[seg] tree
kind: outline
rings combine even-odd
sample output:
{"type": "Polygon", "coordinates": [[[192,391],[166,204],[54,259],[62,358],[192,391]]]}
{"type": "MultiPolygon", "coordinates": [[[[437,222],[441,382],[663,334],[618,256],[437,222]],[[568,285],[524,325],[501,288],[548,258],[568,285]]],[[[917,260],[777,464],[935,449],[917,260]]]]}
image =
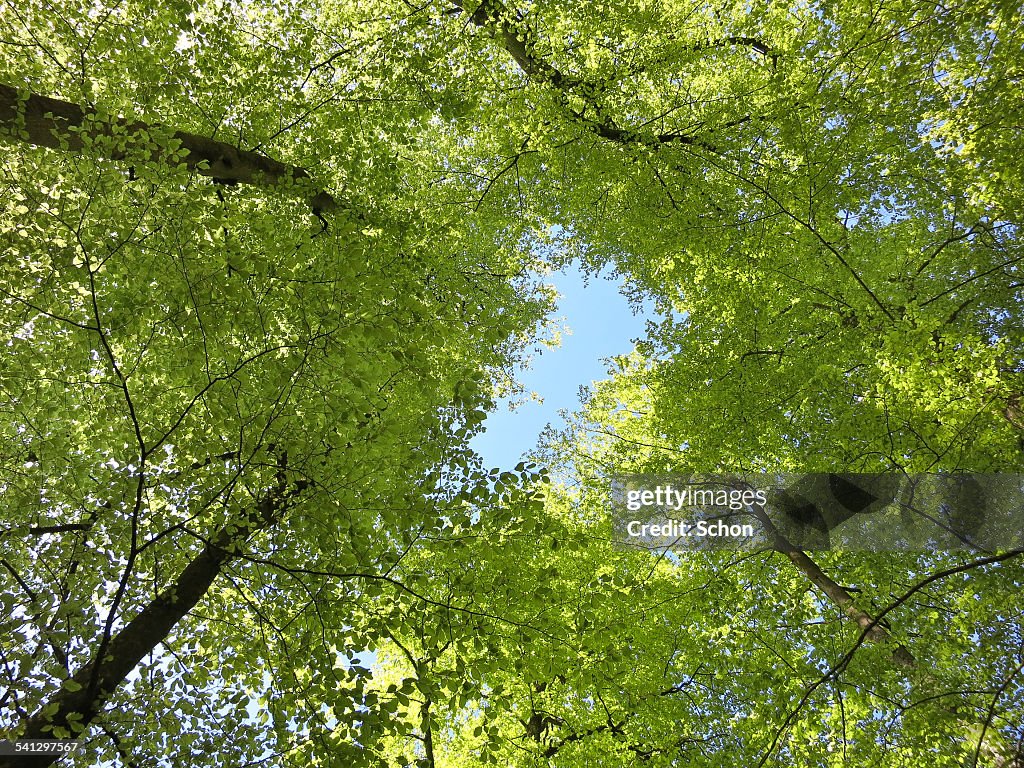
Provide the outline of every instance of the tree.
{"type": "MultiPolygon", "coordinates": [[[[1019,58],[1018,17],[967,5],[948,11],[913,3],[876,9],[850,3],[800,15],[787,8],[761,8],[725,27],[687,7],[689,40],[651,36],[637,42],[621,34],[599,43],[588,68],[551,42],[559,70],[522,66],[555,93],[553,101],[595,136],[587,157],[565,153],[571,168],[621,158],[617,172],[562,174],[542,190],[573,212],[572,233],[594,266],[610,262],[663,308],[665,317],[633,355],[615,361],[615,375],[595,388],[569,433],[553,442],[547,454],[584,490],[577,514],[591,520],[608,504],[609,478],[616,473],[775,471],[1014,471],[1020,466],[1017,242],[1019,198],[990,168],[1012,174],[1016,159],[983,155],[1019,116],[1001,94],[1019,58]],[[630,67],[611,63],[628,49],[630,67]],[[628,92],[625,72],[642,80],[628,92]],[[701,85],[722,96],[702,100],[701,85]]],[[[729,660],[700,682],[695,662],[666,676],[665,684],[685,680],[690,693],[716,689],[728,704],[716,717],[694,699],[689,720],[701,734],[726,723],[737,742],[702,753],[668,741],[654,746],[685,762],[873,762],[916,764],[935,738],[962,745],[947,752],[950,764],[1009,764],[1019,759],[1019,612],[1010,595],[976,572],[994,561],[922,556],[809,555],[780,540],[779,553],[741,562],[729,617],[718,617],[730,640],[715,639],[729,660]],[[730,686],[730,681],[782,665],[788,672],[763,686],[765,709],[750,698],[751,682],[730,686]],[[966,670],[962,662],[972,636],[991,654],[966,670]],[[971,599],[994,601],[961,626],[971,599]],[[881,647],[871,663],[858,659],[864,642],[881,647]],[[932,598],[923,612],[917,596],[926,589],[932,598]]],[[[562,714],[562,743],[578,748],[597,739],[596,725],[571,728],[562,714]]],[[[698,556],[689,553],[671,572],[701,595],[698,556]]],[[[601,728],[605,735],[641,710],[633,696],[601,728]]],[[[687,602],[701,629],[716,626],[696,595],[687,602]]],[[[996,579],[1013,583],[1018,565],[996,579]]],[[[651,752],[629,737],[618,741],[651,752]]],[[[725,557],[713,569],[735,568],[725,557]]]]}
{"type": "MultiPolygon", "coordinates": [[[[563,213],[564,241],[593,268],[610,263],[644,295],[656,298],[666,317],[612,379],[597,386],[573,430],[544,453],[581,488],[573,515],[591,522],[608,506],[608,479],[614,472],[1016,470],[1019,466],[1018,191],[1001,179],[1016,175],[1019,154],[992,151],[1014,137],[1020,111],[1005,96],[1020,64],[1018,11],[971,4],[948,8],[924,4],[716,8],[671,5],[603,11],[535,4],[527,14],[490,1],[466,9],[475,25],[491,34],[531,84],[515,95],[524,118],[505,121],[523,133],[536,171],[524,202],[518,188],[507,197],[519,210],[545,207],[563,213]]],[[[686,719],[653,693],[621,692],[617,701],[565,670],[521,681],[520,715],[507,722],[507,735],[545,738],[532,753],[567,764],[596,764],[620,747],[622,755],[688,763],[875,761],[918,763],[936,741],[960,745],[946,752],[949,764],[1009,764],[1019,759],[1019,611],[1011,595],[1020,551],[978,557],[809,555],[780,540],[781,553],[748,560],[711,559],[710,570],[735,572],[728,611],[713,612],[693,553],[673,568],[658,562],[678,586],[651,586],[653,605],[679,600],[686,621],[657,610],[638,647],[655,650],[668,627],[708,632],[702,642],[660,656],[664,690],[692,698],[686,719]],[[653,699],[667,722],[687,723],[691,734],[733,734],[736,741],[708,739],[703,750],[677,727],[671,738],[647,740],[625,732],[653,699]],[[695,661],[712,644],[729,658],[708,672],[695,661]],[[534,707],[539,694],[558,689],[543,713],[534,707]],[[716,712],[697,696],[710,691],[723,703],[716,712]],[[694,588],[690,599],[678,598],[679,582],[694,588]],[[781,666],[766,686],[752,681],[781,666]],[[977,641],[985,652],[963,663],[977,641]]],[[[530,764],[520,749],[508,749],[502,759],[530,764]]]]}
{"type": "MultiPolygon", "coordinates": [[[[356,723],[322,733],[325,701],[342,711],[364,706],[358,654],[373,646],[380,627],[358,623],[359,605],[416,593],[416,576],[401,577],[399,563],[418,543],[465,523],[469,493],[483,502],[502,503],[465,443],[481,422],[493,388],[543,318],[547,301],[523,279],[529,260],[512,237],[505,248],[492,248],[451,227],[449,211],[431,212],[428,197],[402,188],[415,179],[398,167],[400,148],[430,130],[417,122],[429,113],[408,77],[373,92],[390,94],[388,106],[377,108],[341,85],[334,110],[309,110],[342,76],[374,78],[362,56],[342,57],[338,38],[315,47],[298,17],[210,6],[157,11],[135,3],[111,6],[97,17],[91,7],[13,9],[3,20],[6,82],[28,81],[29,91],[3,86],[0,117],[5,133],[3,240],[9,266],[0,282],[6,353],[3,379],[4,727],[22,739],[89,736],[84,761],[133,760],[168,751],[244,762],[273,751],[298,764],[356,723]],[[260,700],[263,717],[240,727],[207,716],[260,700]],[[325,187],[312,188],[297,155],[344,145],[316,170],[325,187]],[[280,35],[295,58],[257,44],[257,35],[280,35]],[[274,67],[247,92],[241,83],[267,65],[274,67]],[[311,84],[281,99],[300,75],[311,84]]],[[[373,45],[376,32],[366,28],[352,45],[373,45]]],[[[361,715],[364,734],[384,715],[361,715]]]]}
{"type": "Polygon", "coordinates": [[[606,514],[611,472],[775,470],[1016,470],[1021,452],[1017,146],[1020,9],[975,3],[635,5],[398,4],[384,1],[301,8],[197,2],[11,6],[0,22],[0,125],[5,135],[3,244],[14,268],[0,277],[8,362],[2,373],[4,537],[3,725],[23,736],[82,734],[81,763],[157,764],[170,753],[197,763],[508,765],[697,764],[1011,764],[1020,757],[1020,553],[819,555],[776,540],[776,553],[666,557],[615,549],[606,514]],[[540,328],[551,301],[530,275],[578,258],[591,270],[610,264],[664,316],[542,457],[578,485],[548,492],[535,467],[485,473],[464,445],[540,328]]]}

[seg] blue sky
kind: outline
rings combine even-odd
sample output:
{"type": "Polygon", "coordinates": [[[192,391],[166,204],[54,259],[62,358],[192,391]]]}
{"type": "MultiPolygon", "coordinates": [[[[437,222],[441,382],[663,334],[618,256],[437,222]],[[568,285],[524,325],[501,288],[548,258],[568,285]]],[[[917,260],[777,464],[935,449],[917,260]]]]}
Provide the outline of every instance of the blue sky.
{"type": "Polygon", "coordinates": [[[607,377],[607,367],[602,358],[631,352],[634,339],[644,336],[645,320],[643,315],[634,315],[627,299],[619,293],[619,281],[593,277],[586,286],[579,270],[568,269],[547,278],[561,294],[557,316],[563,318],[563,330],[561,347],[549,349],[534,357],[530,369],[518,372],[517,377],[528,392],[534,392],[543,399],[543,404],[531,399],[510,412],[508,401],[501,401],[485,422],[485,432],[473,439],[471,445],[483,457],[485,466],[509,469],[520,461],[523,453],[533,448],[546,424],[562,425],[560,410],[573,411],[579,407],[579,388],[607,377]]]}

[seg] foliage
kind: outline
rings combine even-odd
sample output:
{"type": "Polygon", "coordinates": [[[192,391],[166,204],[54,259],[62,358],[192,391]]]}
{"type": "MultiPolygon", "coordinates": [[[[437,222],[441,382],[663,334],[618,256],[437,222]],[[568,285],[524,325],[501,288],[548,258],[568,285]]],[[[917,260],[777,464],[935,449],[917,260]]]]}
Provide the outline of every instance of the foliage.
{"type": "Polygon", "coordinates": [[[713,553],[656,556],[611,545],[607,480],[613,472],[682,470],[1016,471],[1022,445],[1019,251],[1021,10],[1012,4],[918,2],[561,4],[346,2],[303,5],[125,1],[104,3],[8,3],[0,20],[0,128],[3,134],[0,312],[6,350],[0,377],[0,491],[4,496],[0,722],[15,735],[80,737],[75,764],[506,765],[1020,765],[1021,662],[1020,554],[713,553]],[[609,265],[660,311],[646,338],[595,387],[569,429],[537,452],[562,483],[533,464],[487,472],[466,446],[529,347],[543,339],[552,296],[534,276],[576,259],[591,271],[609,265]],[[28,107],[41,102],[66,110],[50,117],[42,142],[28,107]]]}

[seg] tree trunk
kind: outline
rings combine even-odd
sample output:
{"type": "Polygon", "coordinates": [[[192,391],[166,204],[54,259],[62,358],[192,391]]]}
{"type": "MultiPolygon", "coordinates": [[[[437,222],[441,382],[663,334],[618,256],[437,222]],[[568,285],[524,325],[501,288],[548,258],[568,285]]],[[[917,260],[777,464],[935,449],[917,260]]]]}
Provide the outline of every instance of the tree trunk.
{"type": "Polygon", "coordinates": [[[762,525],[774,548],[782,553],[817,587],[858,626],[867,633],[865,638],[868,642],[888,645],[892,648],[891,655],[892,661],[898,666],[908,670],[916,667],[917,662],[912,652],[903,645],[895,642],[887,629],[859,607],[847,590],[824,573],[816,562],[782,535],[763,511],[758,511],[754,506],[754,514],[762,525]]]}
{"type": "MultiPolygon", "coordinates": [[[[260,502],[245,522],[226,526],[216,533],[203,549],[183,570],[174,583],[164,590],[99,651],[104,658],[93,658],[71,677],[73,690],[63,687],[46,701],[28,720],[25,731],[17,738],[21,741],[60,738],[75,738],[93,721],[107,699],[146,655],[152,652],[168,635],[174,627],[204,596],[225,563],[242,544],[257,532],[278,522],[289,500],[305,486],[301,486],[288,492],[278,489],[260,502]],[[72,736],[54,736],[53,728],[68,729],[72,736]]],[[[56,753],[43,755],[0,756],[0,768],[41,768],[53,764],[62,755],[56,753]]]]}

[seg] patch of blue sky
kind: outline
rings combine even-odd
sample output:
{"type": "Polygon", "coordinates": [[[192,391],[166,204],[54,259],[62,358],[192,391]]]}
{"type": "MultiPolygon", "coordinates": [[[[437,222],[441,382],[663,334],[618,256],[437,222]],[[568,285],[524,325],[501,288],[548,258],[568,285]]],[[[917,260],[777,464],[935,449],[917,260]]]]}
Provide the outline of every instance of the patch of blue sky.
{"type": "Polygon", "coordinates": [[[581,389],[609,376],[608,358],[633,352],[635,340],[645,337],[645,321],[653,316],[653,308],[647,305],[636,307],[621,292],[621,282],[611,278],[598,276],[587,279],[582,271],[574,265],[552,274],[549,279],[559,293],[558,314],[562,321],[561,345],[539,353],[527,369],[516,372],[526,394],[501,400],[485,422],[484,431],[473,439],[471,445],[482,457],[486,467],[512,468],[536,445],[538,438],[548,424],[557,428],[564,422],[563,413],[575,410],[580,406],[581,389]]]}

